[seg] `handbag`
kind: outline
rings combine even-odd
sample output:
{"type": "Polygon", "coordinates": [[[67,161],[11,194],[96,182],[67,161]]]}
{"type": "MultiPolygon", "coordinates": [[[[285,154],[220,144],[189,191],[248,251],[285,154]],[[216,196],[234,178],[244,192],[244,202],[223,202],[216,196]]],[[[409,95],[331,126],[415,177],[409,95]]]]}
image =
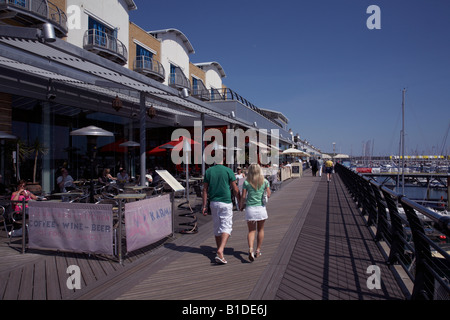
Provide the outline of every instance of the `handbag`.
{"type": "Polygon", "coordinates": [[[266,205],[268,202],[267,187],[265,183],[264,187],[264,191],[262,197],[262,205],[265,206],[266,206],[266,205]]]}

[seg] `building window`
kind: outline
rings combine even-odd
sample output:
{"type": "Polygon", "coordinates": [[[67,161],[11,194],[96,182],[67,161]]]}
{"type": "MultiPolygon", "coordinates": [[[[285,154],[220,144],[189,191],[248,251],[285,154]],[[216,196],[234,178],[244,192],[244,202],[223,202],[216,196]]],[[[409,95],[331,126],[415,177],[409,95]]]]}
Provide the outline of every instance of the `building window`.
{"type": "Polygon", "coordinates": [[[101,46],[106,47],[109,38],[117,39],[117,29],[114,30],[107,27],[103,24],[99,22],[91,17],[89,17],[89,20],[88,25],[89,31],[92,36],[93,41],[95,41],[95,44],[101,46]]]}
{"type": "Polygon", "coordinates": [[[144,69],[153,70],[153,53],[146,49],[136,44],[136,67],[144,69]]]}
{"type": "Polygon", "coordinates": [[[193,91],[193,95],[197,95],[199,93],[198,90],[199,92],[198,88],[199,90],[198,85],[198,81],[200,80],[196,79],[198,78],[192,77],[192,82],[193,88],[192,86],[193,91]]]}
{"type": "Polygon", "coordinates": [[[25,4],[25,0],[14,0],[14,4],[20,6],[25,7],[26,3],[25,4]]]}

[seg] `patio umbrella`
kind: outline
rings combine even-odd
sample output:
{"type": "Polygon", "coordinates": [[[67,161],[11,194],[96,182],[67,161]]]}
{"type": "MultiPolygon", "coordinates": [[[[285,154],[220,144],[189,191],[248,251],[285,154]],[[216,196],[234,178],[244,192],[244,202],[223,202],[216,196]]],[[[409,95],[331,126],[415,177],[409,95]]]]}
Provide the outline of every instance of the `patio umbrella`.
{"type": "Polygon", "coordinates": [[[336,155],[332,158],[339,159],[344,159],[349,158],[349,156],[345,154],[338,154],[336,155]]]}
{"type": "Polygon", "coordinates": [[[303,156],[308,157],[311,155],[301,150],[292,148],[290,148],[288,149],[283,151],[282,153],[284,154],[296,156],[303,156]]]}
{"type": "MultiPolygon", "coordinates": [[[[174,140],[154,148],[152,150],[148,151],[147,150],[147,155],[158,156],[164,156],[168,153],[167,152],[168,149],[172,149],[176,151],[181,151],[183,148],[183,137],[179,137],[181,138],[178,140],[174,140]]],[[[199,143],[189,138],[185,137],[190,145],[192,145],[199,144],[199,143]]]]}
{"type": "Polygon", "coordinates": [[[122,139],[106,145],[101,148],[99,152],[108,152],[123,153],[127,153],[129,147],[136,147],[140,146],[140,144],[136,142],[132,141],[127,141],[126,139],[122,138],[122,139]]]}
{"type": "Polygon", "coordinates": [[[104,153],[105,152],[127,153],[127,148],[120,146],[120,145],[126,141],[125,139],[121,139],[119,140],[103,146],[103,147],[100,148],[100,152],[104,153]]]}

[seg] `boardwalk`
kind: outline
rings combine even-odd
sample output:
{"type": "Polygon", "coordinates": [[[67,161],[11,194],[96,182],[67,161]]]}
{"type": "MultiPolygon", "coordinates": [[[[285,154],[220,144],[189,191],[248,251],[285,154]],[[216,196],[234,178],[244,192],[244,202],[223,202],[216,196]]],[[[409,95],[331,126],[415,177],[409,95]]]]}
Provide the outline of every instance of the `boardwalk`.
{"type": "Polygon", "coordinates": [[[218,265],[214,264],[215,246],[210,217],[201,217],[200,233],[190,235],[182,235],[155,248],[127,258],[123,266],[106,259],[75,255],[49,253],[45,255],[30,253],[24,255],[12,254],[23,260],[20,274],[2,262],[0,274],[2,299],[111,299],[126,300],[130,299],[163,300],[273,300],[296,299],[306,300],[361,299],[405,299],[392,273],[384,263],[384,259],[358,211],[338,177],[328,184],[325,178],[312,177],[308,173],[302,178],[285,182],[281,190],[274,193],[268,205],[269,219],[266,224],[266,234],[262,256],[252,263],[248,262],[246,238],[247,229],[242,212],[236,212],[233,232],[225,252],[228,265],[218,265]],[[69,291],[63,287],[68,275],[64,271],[68,264],[79,264],[84,278],[82,289],[77,291],[69,291]],[[381,270],[381,289],[368,289],[366,282],[369,276],[366,268],[376,264],[381,270]],[[38,272],[45,274],[45,268],[50,268],[56,274],[51,278],[41,279],[41,283],[34,281],[38,272]],[[17,293],[18,287],[26,285],[31,294],[17,293]],[[54,293],[43,293],[45,287],[54,293]]]}

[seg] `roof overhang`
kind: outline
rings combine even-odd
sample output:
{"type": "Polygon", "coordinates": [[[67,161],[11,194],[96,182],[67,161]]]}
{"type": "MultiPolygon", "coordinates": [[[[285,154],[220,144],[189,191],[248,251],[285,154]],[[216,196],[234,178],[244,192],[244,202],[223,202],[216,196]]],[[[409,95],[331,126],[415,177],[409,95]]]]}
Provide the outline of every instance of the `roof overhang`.
{"type": "Polygon", "coordinates": [[[226,76],[225,72],[222,66],[217,62],[213,61],[214,62],[195,63],[193,64],[196,66],[201,68],[202,67],[212,66],[216,67],[219,72],[220,76],[223,78],[227,77],[226,76]]]}
{"type": "Polygon", "coordinates": [[[171,112],[176,115],[181,113],[188,115],[205,115],[205,119],[210,119],[227,124],[235,124],[245,127],[249,127],[246,123],[232,118],[224,112],[193,97],[184,98],[179,95],[179,91],[105,59],[90,52],[59,39],[52,43],[45,43],[38,39],[39,30],[34,28],[27,28],[7,26],[0,26],[0,67],[6,68],[46,79],[64,83],[88,91],[101,92],[105,94],[114,95],[118,94],[121,99],[128,99],[133,102],[139,104],[139,97],[141,92],[153,102],[164,107],[167,112],[171,112]]]}
{"type": "Polygon", "coordinates": [[[283,121],[287,124],[288,122],[289,124],[289,119],[282,113],[278,111],[267,109],[260,108],[260,110],[265,111],[263,112],[271,113],[276,115],[283,121]]]}
{"type": "Polygon", "coordinates": [[[134,1],[132,0],[125,0],[126,5],[127,3],[128,9],[128,10],[132,11],[133,10],[137,10],[137,7],[134,1]]]}
{"type": "Polygon", "coordinates": [[[164,34],[173,33],[182,40],[182,41],[185,45],[187,49],[189,54],[193,54],[196,52],[195,51],[191,43],[184,33],[177,29],[173,28],[170,28],[166,29],[151,31],[146,32],[152,35],[159,35],[164,34]]]}

